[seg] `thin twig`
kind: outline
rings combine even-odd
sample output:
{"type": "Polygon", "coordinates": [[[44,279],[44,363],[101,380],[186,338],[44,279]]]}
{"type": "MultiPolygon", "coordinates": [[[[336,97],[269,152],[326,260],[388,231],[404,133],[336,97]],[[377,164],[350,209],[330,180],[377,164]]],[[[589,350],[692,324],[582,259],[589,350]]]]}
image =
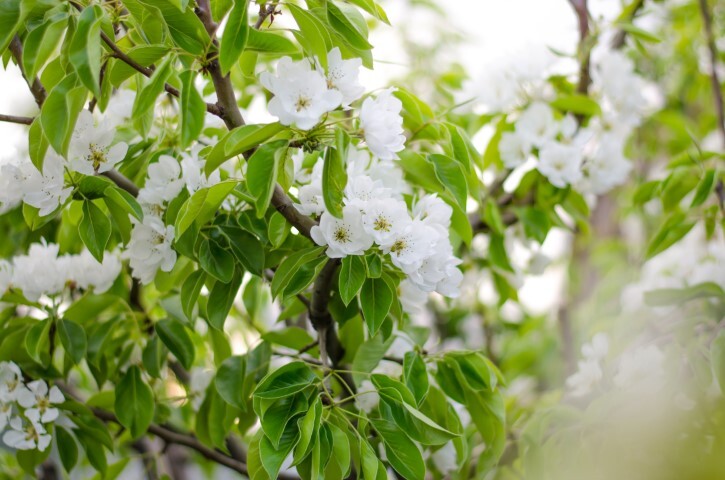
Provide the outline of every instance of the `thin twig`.
{"type": "Polygon", "coordinates": [[[118,187],[124,190],[133,196],[137,197],[139,193],[139,187],[135,185],[132,181],[117,171],[112,170],[103,173],[102,175],[108,178],[114,182],[118,187]]]}
{"type": "Polygon", "coordinates": [[[259,8],[259,17],[255,23],[254,26],[255,29],[259,30],[266,19],[271,15],[275,14],[276,8],[277,7],[276,2],[269,5],[262,4],[259,8]]]}
{"type": "Polygon", "coordinates": [[[723,104],[723,97],[717,70],[718,58],[718,54],[713,31],[712,18],[707,0],[699,0],[700,9],[703,21],[707,46],[709,51],[710,69],[710,77],[717,115],[718,127],[721,137],[722,146],[725,148],[725,110],[723,104]]]}
{"type": "Polygon", "coordinates": [[[31,125],[34,119],[30,117],[19,116],[0,114],[0,121],[5,122],[20,124],[27,125],[31,125]]]}
{"type": "Polygon", "coordinates": [[[46,91],[37,76],[31,80],[28,79],[22,65],[22,55],[23,49],[19,38],[16,34],[10,43],[9,48],[12,54],[15,59],[16,63],[28,85],[38,107],[41,107],[47,96],[46,91]]]}
{"type": "MultiPolygon", "coordinates": [[[[625,44],[628,33],[626,29],[620,29],[613,38],[611,42],[611,48],[615,50],[621,49],[625,44]]],[[[644,0],[636,0],[637,3],[627,8],[631,8],[628,20],[631,23],[644,5],[644,0]]]]}

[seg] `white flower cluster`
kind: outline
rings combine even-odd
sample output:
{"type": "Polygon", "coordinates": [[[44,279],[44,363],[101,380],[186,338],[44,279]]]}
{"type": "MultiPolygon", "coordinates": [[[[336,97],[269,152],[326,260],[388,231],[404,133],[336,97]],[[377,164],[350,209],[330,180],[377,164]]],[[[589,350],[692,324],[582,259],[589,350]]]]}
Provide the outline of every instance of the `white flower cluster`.
{"type": "Polygon", "coordinates": [[[191,195],[199,189],[213,185],[220,181],[220,172],[215,170],[208,178],[203,172],[205,161],[199,158],[200,146],[195,146],[190,153],[183,152],[181,164],[176,158],[169,155],[161,155],[156,162],[149,165],[144,186],[139,192],[138,199],[144,211],[144,216],[142,222],[132,217],[133,228],[130,241],[121,256],[129,261],[133,276],[145,284],[150,283],[159,269],[165,272],[171,271],[178,257],[172,246],[175,234],[173,225],[165,225],[162,217],[168,203],[178,196],[185,186],[191,195]]]}
{"type": "Polygon", "coordinates": [[[318,244],[327,246],[327,255],[332,258],[366,254],[375,244],[383,254],[387,254],[394,265],[406,274],[411,285],[423,292],[436,291],[451,298],[457,296],[462,275],[457,266],[462,262],[453,255],[449,237],[452,208],[434,194],[419,199],[411,213],[402,197],[403,189],[407,188],[399,175],[391,175],[386,180],[380,179],[382,173],[398,171],[391,162],[372,158],[366,152],[352,148],[348,161],[348,180],[343,201],[342,218],[337,218],[326,211],[322,195],[320,166],[315,165],[309,184],[301,187],[299,192],[300,202],[296,207],[302,213],[320,215],[320,224],[311,229],[312,239],[318,244]]]}
{"type": "Polygon", "coordinates": [[[43,452],[49,445],[52,438],[47,429],[47,425],[58,420],[60,411],[54,405],[64,402],[65,398],[56,385],[50,388],[44,380],[37,380],[24,384],[22,373],[18,366],[12,362],[0,362],[0,432],[6,430],[2,437],[2,441],[9,447],[21,450],[30,450],[37,449],[43,452]]]}
{"type": "Polygon", "coordinates": [[[109,171],[115,167],[125,156],[128,150],[128,145],[122,141],[112,145],[115,133],[115,127],[111,122],[105,121],[95,124],[92,113],[84,109],[79,116],[70,141],[68,153],[68,163],[71,170],[87,175],[92,175],[109,171]]]}
{"type": "Polygon", "coordinates": [[[499,144],[500,157],[507,168],[516,168],[535,157],[536,167],[552,184],[560,188],[571,185],[581,191],[601,194],[625,182],[633,165],[624,155],[624,146],[633,128],[639,124],[647,104],[642,94],[644,83],[635,72],[633,63],[619,51],[606,51],[593,60],[593,76],[592,94],[598,101],[601,107],[601,114],[591,118],[586,127],[579,127],[574,117],[570,115],[557,119],[552,108],[543,101],[535,101],[529,104],[516,121],[514,131],[503,133],[499,144]]]}
{"type": "MultiPolygon", "coordinates": [[[[681,240],[666,250],[647,261],[641,268],[639,280],[626,286],[622,292],[621,299],[623,307],[629,311],[634,311],[644,306],[644,296],[646,292],[661,289],[681,289],[707,282],[712,282],[725,289],[725,242],[720,234],[711,240],[706,240],[704,228],[700,224],[694,228],[681,240]]],[[[657,307],[656,311],[670,311],[668,307],[657,307]]]]}
{"type": "Polygon", "coordinates": [[[4,164],[0,167],[0,213],[4,213],[22,202],[38,209],[40,216],[45,216],[50,214],[66,201],[72,191],[71,187],[65,187],[64,170],[64,162],[62,158],[50,150],[44,160],[42,173],[33,165],[26,154],[18,155],[19,161],[15,160],[4,164]]]}
{"type": "Polygon", "coordinates": [[[599,333],[593,337],[591,343],[583,345],[581,350],[583,359],[578,362],[578,370],[566,380],[567,387],[570,389],[572,397],[582,397],[591,393],[596,385],[603,379],[603,371],[601,363],[607,355],[609,350],[609,343],[607,334],[599,333]]]}
{"type": "MultiPolygon", "coordinates": [[[[339,49],[335,48],[328,53],[326,73],[316,60],[305,59],[295,62],[289,57],[284,57],[278,62],[276,76],[264,71],[260,76],[260,81],[265,88],[275,95],[268,104],[268,111],[278,118],[281,124],[288,126],[293,125],[302,130],[309,130],[319,124],[323,115],[340,107],[348,108],[351,103],[362,96],[364,89],[360,84],[358,78],[361,62],[359,58],[343,60],[339,49]]],[[[391,160],[397,158],[396,153],[404,148],[405,137],[403,133],[401,112],[402,102],[393,96],[393,88],[382,92],[375,98],[367,98],[363,103],[360,113],[360,125],[366,144],[375,155],[383,160],[391,160]]]]}
{"type": "Polygon", "coordinates": [[[62,293],[66,286],[70,284],[83,289],[92,289],[96,293],[103,293],[109,289],[121,271],[121,265],[118,255],[113,252],[105,252],[102,262],[98,262],[86,249],[77,255],[69,254],[59,255],[59,248],[57,244],[48,244],[44,242],[31,245],[27,255],[17,255],[10,262],[0,259],[0,296],[10,287],[19,288],[28,300],[36,301],[43,295],[52,296],[62,293]]]}

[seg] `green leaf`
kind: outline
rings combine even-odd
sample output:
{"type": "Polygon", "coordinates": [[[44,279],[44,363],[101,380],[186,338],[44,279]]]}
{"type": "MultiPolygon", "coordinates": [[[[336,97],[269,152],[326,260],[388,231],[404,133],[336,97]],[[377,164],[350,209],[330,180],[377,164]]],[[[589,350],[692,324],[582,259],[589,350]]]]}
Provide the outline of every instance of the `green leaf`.
{"type": "Polygon", "coordinates": [[[319,61],[323,68],[327,68],[327,55],[331,41],[329,33],[326,27],[319,19],[309,12],[293,4],[287,4],[288,7],[301,31],[304,42],[301,42],[305,48],[312,57],[317,56],[319,61]]]}
{"type": "Polygon", "coordinates": [[[714,376],[717,380],[721,393],[725,395],[725,332],[721,331],[712,343],[710,347],[710,355],[711,365],[714,376]]]}
{"type": "Polygon", "coordinates": [[[200,135],[203,129],[206,112],[206,104],[195,86],[194,81],[196,75],[193,70],[188,70],[180,73],[181,85],[180,112],[181,114],[181,147],[186,148],[200,135]]]}
{"type": "Polygon", "coordinates": [[[342,207],[345,187],[347,182],[347,175],[342,154],[336,149],[332,147],[328,147],[325,154],[322,176],[322,190],[325,206],[330,214],[338,218],[342,218],[342,207]]]}
{"type": "Polygon", "coordinates": [[[279,345],[296,350],[299,350],[311,344],[314,340],[307,331],[299,327],[292,326],[279,330],[273,330],[262,335],[262,339],[271,343],[279,345]]]}
{"type": "Polygon", "coordinates": [[[261,399],[277,399],[294,395],[312,385],[318,378],[306,363],[299,361],[295,361],[281,367],[267,375],[259,384],[255,390],[254,396],[261,399]]]}
{"type": "Polygon", "coordinates": [[[615,26],[625,31],[631,35],[639,40],[647,42],[656,43],[660,43],[661,39],[657,36],[638,27],[628,22],[617,22],[615,26]]]}
{"type": "Polygon", "coordinates": [[[189,8],[180,11],[170,0],[140,0],[138,1],[151,11],[159,11],[164,21],[168,26],[172,38],[179,47],[195,56],[200,56],[205,53],[207,49],[211,44],[210,38],[204,26],[195,13],[189,8]]]}
{"type": "Polygon", "coordinates": [[[164,90],[167,79],[171,76],[175,59],[174,55],[168,55],[154,72],[144,87],[136,95],[132,110],[132,115],[134,126],[145,137],[148,133],[150,129],[155,105],[158,97],[164,90]]]}
{"type": "Polygon", "coordinates": [[[669,288],[646,291],[644,294],[644,300],[647,305],[657,307],[679,305],[689,301],[705,298],[718,298],[725,301],[725,291],[717,284],[713,282],[705,282],[685,288],[669,288]]]}
{"type": "Polygon", "coordinates": [[[681,212],[674,212],[671,216],[666,219],[652,238],[646,250],[646,258],[649,259],[664,251],[685,236],[694,226],[695,222],[687,219],[686,215],[681,212]]]}
{"type": "Polygon", "coordinates": [[[223,75],[226,75],[239,58],[245,47],[250,29],[248,21],[247,12],[249,0],[237,0],[231,10],[222,36],[219,57],[219,62],[223,75]]]}
{"type": "Polygon", "coordinates": [[[209,175],[228,159],[235,156],[245,153],[256,147],[281,131],[285,128],[277,122],[274,123],[261,125],[245,125],[234,129],[229,132],[213,147],[208,156],[204,167],[205,173],[209,175]]]}
{"type": "Polygon", "coordinates": [[[401,475],[406,479],[411,480],[424,480],[425,476],[425,464],[421,452],[412,440],[406,436],[404,432],[392,422],[372,419],[371,421],[375,429],[382,438],[386,448],[386,453],[391,466],[401,475]]]}
{"type": "Polygon", "coordinates": [[[202,268],[191,273],[184,282],[181,288],[181,296],[182,309],[187,319],[193,322],[193,310],[202,289],[206,280],[206,274],[202,268]]]}
{"type": "Polygon", "coordinates": [[[42,171],[45,157],[49,146],[48,141],[43,132],[40,118],[36,117],[33,121],[29,129],[28,138],[28,153],[32,163],[41,173],[42,171]]]}
{"type": "Polygon", "coordinates": [[[49,333],[51,325],[51,319],[46,319],[41,321],[35,322],[27,332],[25,338],[25,348],[31,358],[39,364],[44,365],[49,361],[49,333]]]}
{"type": "Polygon", "coordinates": [[[230,225],[220,227],[228,239],[232,254],[243,267],[248,271],[253,274],[261,277],[263,274],[265,258],[264,248],[260,241],[253,235],[242,228],[230,225]]]}
{"type": "Polygon", "coordinates": [[[65,77],[51,90],[41,108],[40,121],[45,137],[56,152],[65,156],[68,146],[78,115],[83,107],[87,96],[86,88],[77,85],[77,76],[73,74],[65,77]]]}
{"type": "Polygon", "coordinates": [[[298,420],[298,426],[300,433],[300,439],[295,448],[293,461],[293,465],[299,464],[307,455],[310,451],[313,443],[316,439],[317,433],[319,430],[322,413],[322,404],[318,396],[314,401],[313,405],[307,411],[303,417],[298,420]]]}
{"type": "Polygon", "coordinates": [[[153,336],[147,343],[142,352],[142,363],[148,374],[155,378],[162,378],[162,369],[167,359],[168,354],[168,350],[158,336],[153,336]]]}
{"type": "Polygon", "coordinates": [[[713,168],[705,172],[705,174],[697,186],[695,195],[689,207],[694,208],[703,204],[714,190],[716,183],[716,172],[713,168]]]}
{"type": "Polygon", "coordinates": [[[567,112],[588,116],[594,116],[600,114],[601,110],[597,102],[588,96],[582,94],[563,95],[551,102],[551,107],[567,112]]]}
{"type": "Polygon", "coordinates": [[[73,436],[64,428],[56,426],[54,430],[54,433],[56,437],[56,443],[61,462],[66,472],[70,472],[76,464],[78,459],[78,446],[73,436]]]}
{"type": "Polygon", "coordinates": [[[278,445],[276,446],[272,444],[268,437],[264,436],[260,442],[260,455],[262,464],[270,478],[276,478],[283,463],[296,444],[299,440],[299,434],[294,425],[290,425],[285,431],[278,445]]]}
{"type": "Polygon", "coordinates": [[[394,294],[389,285],[381,278],[376,279],[374,278],[365,280],[360,293],[360,302],[365,322],[371,337],[375,335],[382,325],[392,305],[394,294]]]}
{"type": "Polygon", "coordinates": [[[237,183],[234,181],[225,181],[209,187],[197,190],[184,204],[181,208],[177,217],[175,228],[177,240],[192,225],[196,222],[200,226],[208,222],[217,212],[220,206],[237,183]]]}
{"type": "Polygon", "coordinates": [[[67,26],[67,15],[64,11],[53,16],[50,21],[45,22],[29,32],[25,39],[22,60],[22,64],[27,77],[34,78],[56,49],[67,26]]]}
{"type": "Polygon", "coordinates": [[[79,224],[79,234],[81,239],[90,252],[98,262],[102,262],[105,248],[110,238],[112,229],[111,222],[106,214],[90,200],[83,201],[83,216],[79,224]]]}
{"type": "Polygon", "coordinates": [[[190,369],[193,363],[195,356],[195,349],[192,341],[184,326],[179,321],[172,319],[165,319],[156,323],[154,327],[157,334],[169,350],[179,361],[186,370],[190,369]]]}
{"type": "Polygon", "coordinates": [[[218,369],[214,381],[215,386],[219,394],[227,403],[244,411],[247,411],[247,399],[245,393],[245,388],[246,368],[247,364],[245,356],[235,355],[224,360],[218,369]]]}
{"type": "Polygon", "coordinates": [[[356,5],[372,15],[377,19],[380,20],[389,25],[390,23],[383,9],[377,4],[372,0],[349,0],[349,3],[356,5]]]}
{"type": "Polygon", "coordinates": [[[75,69],[81,82],[98,98],[100,94],[100,85],[99,81],[101,62],[101,22],[103,18],[103,9],[96,4],[85,8],[78,17],[78,21],[71,41],[68,53],[69,60],[75,69]]]}
{"type": "Polygon", "coordinates": [[[223,330],[224,324],[242,282],[242,276],[240,272],[236,272],[229,283],[215,282],[211,289],[207,305],[207,312],[208,320],[211,326],[219,330],[223,330]]]}
{"type": "Polygon", "coordinates": [[[154,415],[154,399],[152,389],[141,379],[141,370],[136,366],[131,366],[115,388],[115,400],[114,409],[119,422],[130,431],[132,437],[137,438],[144,434],[150,425],[154,415]]]}
{"type": "Polygon", "coordinates": [[[292,254],[283,260],[275,273],[271,286],[271,290],[272,296],[276,298],[277,296],[285,291],[289,285],[290,281],[302,266],[320,257],[321,254],[325,247],[311,247],[292,254]]]}
{"type": "MultiPolygon", "coordinates": [[[[131,194],[113,184],[110,185],[103,191],[104,199],[107,205],[111,202],[121,208],[123,211],[139,220],[143,220],[143,211],[139,203],[131,194]]],[[[84,177],[88,179],[93,177],[84,177]]]]}
{"type": "Polygon", "coordinates": [[[368,34],[367,25],[358,11],[344,4],[336,5],[333,0],[327,1],[327,19],[331,26],[335,30],[354,48],[364,50],[370,50],[372,46],[367,39],[368,34]]]}
{"type": "MultiPolygon", "coordinates": [[[[138,45],[129,49],[125,52],[128,57],[138,64],[144,67],[149,67],[169,53],[170,47],[166,45],[138,45]]],[[[139,72],[120,60],[113,63],[109,73],[109,80],[113,86],[117,88],[126,80],[139,72]]],[[[123,6],[128,6],[125,2],[123,6]]]]}
{"type": "Polygon", "coordinates": [[[269,220],[268,229],[268,237],[273,247],[278,248],[283,244],[288,235],[290,230],[287,221],[282,214],[278,212],[274,212],[269,220]]]}
{"type": "Polygon", "coordinates": [[[5,51],[13,37],[24,16],[22,13],[21,0],[3,0],[0,4],[0,54],[5,51]]]}
{"type": "Polygon", "coordinates": [[[286,153],[288,142],[287,140],[280,140],[265,144],[258,148],[248,161],[247,172],[247,186],[250,193],[255,199],[255,206],[258,218],[264,217],[271,200],[276,183],[277,176],[282,154],[286,153]]]}
{"type": "Polygon", "coordinates": [[[330,429],[332,437],[332,453],[325,474],[326,479],[337,478],[342,479],[347,477],[351,467],[350,460],[351,460],[350,443],[347,434],[340,428],[331,423],[327,423],[330,429]]]}
{"type": "Polygon", "coordinates": [[[199,249],[199,262],[201,267],[208,273],[223,283],[228,283],[232,278],[234,274],[234,256],[227,250],[222,247],[216,242],[205,237],[201,242],[199,249]]]}
{"type": "Polygon", "coordinates": [[[279,32],[263,31],[252,29],[248,31],[248,37],[246,47],[246,51],[252,51],[280,55],[290,55],[299,53],[299,47],[293,42],[279,32]]]}
{"type": "Polygon", "coordinates": [[[466,211],[466,200],[468,192],[465,176],[461,168],[460,163],[451,158],[444,155],[436,154],[432,154],[427,157],[434,167],[436,176],[446,189],[453,197],[463,211],[466,211]]]}
{"type": "Polygon", "coordinates": [[[415,398],[417,406],[420,406],[428,392],[429,386],[429,382],[427,370],[424,362],[418,352],[410,351],[405,353],[403,364],[403,378],[407,387],[412,393],[415,398]]]}
{"type": "Polygon", "coordinates": [[[57,330],[62,344],[67,353],[72,360],[74,364],[79,364],[86,354],[87,350],[87,339],[85,330],[78,324],[72,321],[63,319],[58,322],[57,330]]]}
{"type": "Polygon", "coordinates": [[[351,255],[343,258],[339,276],[339,289],[340,297],[344,304],[348,305],[361,289],[366,278],[366,268],[365,261],[359,256],[355,255],[351,255]]]}

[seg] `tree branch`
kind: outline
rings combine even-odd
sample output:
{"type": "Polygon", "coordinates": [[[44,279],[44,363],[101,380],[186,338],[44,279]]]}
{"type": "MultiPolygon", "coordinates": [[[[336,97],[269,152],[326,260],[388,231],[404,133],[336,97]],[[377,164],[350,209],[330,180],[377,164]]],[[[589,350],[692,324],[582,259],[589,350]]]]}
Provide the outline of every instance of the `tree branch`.
{"type": "Polygon", "coordinates": [[[590,71],[590,49],[587,45],[587,41],[589,36],[589,14],[587,0],[569,0],[577,16],[579,33],[579,59],[580,63],[579,78],[577,92],[581,94],[587,94],[589,86],[591,82],[590,71]]]}
{"type": "Polygon", "coordinates": [[[703,21],[706,40],[709,56],[711,70],[710,77],[714,99],[718,125],[717,126],[721,136],[722,147],[725,148],[725,110],[723,104],[723,97],[717,71],[718,55],[713,32],[712,17],[707,0],[699,0],[700,9],[703,21]]]}
{"type": "MultiPolygon", "coordinates": [[[[314,283],[310,308],[309,309],[309,318],[312,325],[318,333],[321,357],[325,351],[329,358],[333,367],[337,366],[344,355],[344,350],[337,336],[335,329],[335,323],[329,311],[329,307],[330,294],[337,269],[341,262],[339,259],[329,259],[320,272],[314,283]]],[[[323,364],[326,359],[322,358],[323,364]]]]}
{"type": "Polygon", "coordinates": [[[26,81],[38,107],[40,108],[45,100],[46,96],[47,96],[46,91],[37,76],[32,81],[28,79],[22,65],[22,56],[23,48],[19,38],[16,34],[10,43],[9,48],[22,75],[26,81]]]}
{"type": "Polygon", "coordinates": [[[0,114],[0,121],[5,122],[20,124],[27,125],[31,125],[34,119],[30,117],[19,116],[0,114]]]}
{"type": "Polygon", "coordinates": [[[259,30],[266,19],[270,16],[276,13],[277,2],[276,1],[269,5],[261,4],[259,8],[259,17],[255,23],[254,26],[255,29],[259,30]]]}
{"type": "MultiPolygon", "coordinates": [[[[615,50],[619,50],[624,46],[628,32],[624,29],[620,29],[615,35],[612,40],[611,44],[611,48],[615,50]]],[[[636,0],[636,3],[629,7],[627,7],[631,9],[628,16],[629,22],[633,21],[639,11],[644,5],[644,0],[636,0]]]]}
{"type": "Polygon", "coordinates": [[[115,170],[110,170],[112,171],[104,172],[102,175],[108,178],[114,182],[118,187],[124,190],[136,198],[138,196],[140,189],[129,179],[119,172],[115,170]]]}

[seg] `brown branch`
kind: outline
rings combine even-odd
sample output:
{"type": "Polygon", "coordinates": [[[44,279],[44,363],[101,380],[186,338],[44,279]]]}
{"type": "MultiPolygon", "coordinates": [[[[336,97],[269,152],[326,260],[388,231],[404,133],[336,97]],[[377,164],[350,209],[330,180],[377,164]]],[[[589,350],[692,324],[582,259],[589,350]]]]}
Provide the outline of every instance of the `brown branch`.
{"type": "Polygon", "coordinates": [[[34,119],[30,117],[19,116],[0,114],[0,121],[5,122],[20,124],[27,125],[31,125],[34,119]]]}
{"type": "Polygon", "coordinates": [[[16,34],[10,43],[9,48],[23,77],[28,85],[38,107],[41,107],[47,96],[46,91],[37,76],[32,81],[28,79],[22,65],[22,56],[23,48],[19,38],[16,34]]]}
{"type": "Polygon", "coordinates": [[[124,190],[133,196],[137,197],[139,193],[139,187],[135,185],[132,181],[117,171],[112,170],[104,173],[102,175],[108,178],[114,182],[118,187],[124,190]]]}
{"type": "MultiPolygon", "coordinates": [[[[613,38],[611,42],[611,48],[615,50],[621,49],[625,44],[626,38],[628,33],[625,29],[620,29],[613,38]]],[[[636,0],[636,4],[627,8],[632,8],[628,16],[629,22],[633,21],[639,11],[644,5],[644,0],[636,0]]]]}
{"type": "Polygon", "coordinates": [[[327,353],[333,367],[339,364],[345,352],[336,334],[335,327],[335,323],[329,311],[329,306],[330,294],[337,269],[341,262],[339,259],[329,259],[320,272],[314,283],[312,295],[311,304],[309,311],[309,318],[312,325],[319,334],[320,351],[327,353]]]}
{"type": "Polygon", "coordinates": [[[261,4],[259,8],[259,17],[255,23],[253,28],[259,30],[266,19],[271,15],[273,20],[275,14],[276,14],[277,3],[276,1],[269,5],[261,4]]]}
{"type": "Polygon", "coordinates": [[[587,45],[589,34],[589,14],[587,0],[569,0],[577,16],[579,35],[579,57],[580,65],[577,92],[581,94],[587,94],[589,86],[591,82],[590,71],[590,49],[587,45]]]}
{"type": "Polygon", "coordinates": [[[720,133],[723,148],[725,148],[725,110],[723,104],[723,97],[717,71],[718,55],[713,29],[711,12],[708,5],[707,0],[699,0],[700,9],[703,21],[706,41],[709,52],[710,67],[711,67],[710,77],[715,104],[718,124],[717,126],[720,133]]]}

